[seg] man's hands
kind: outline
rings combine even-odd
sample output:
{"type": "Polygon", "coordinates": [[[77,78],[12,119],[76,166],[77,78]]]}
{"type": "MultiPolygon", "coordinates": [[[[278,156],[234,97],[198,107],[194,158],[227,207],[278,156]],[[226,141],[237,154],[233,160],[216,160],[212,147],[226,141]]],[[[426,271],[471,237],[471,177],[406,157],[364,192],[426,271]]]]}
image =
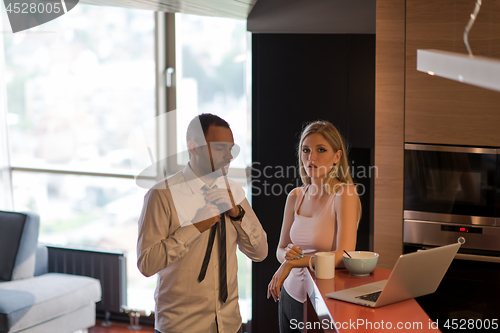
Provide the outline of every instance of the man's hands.
{"type": "Polygon", "coordinates": [[[220,221],[220,214],[228,210],[228,214],[232,217],[238,216],[239,212],[239,208],[232,203],[232,195],[230,190],[221,188],[207,190],[205,193],[205,197],[206,205],[198,210],[193,220],[198,222],[193,224],[200,232],[204,232],[220,221]]]}
{"type": "Polygon", "coordinates": [[[224,188],[218,188],[214,189],[210,189],[205,192],[205,199],[206,201],[216,205],[220,208],[219,214],[228,211],[228,214],[232,217],[236,217],[239,213],[239,209],[232,200],[232,194],[230,189],[224,188]]]}
{"type": "Polygon", "coordinates": [[[201,233],[209,229],[214,225],[219,222],[221,218],[220,215],[219,209],[216,205],[212,204],[207,204],[198,210],[193,220],[198,222],[193,224],[201,233]]]}

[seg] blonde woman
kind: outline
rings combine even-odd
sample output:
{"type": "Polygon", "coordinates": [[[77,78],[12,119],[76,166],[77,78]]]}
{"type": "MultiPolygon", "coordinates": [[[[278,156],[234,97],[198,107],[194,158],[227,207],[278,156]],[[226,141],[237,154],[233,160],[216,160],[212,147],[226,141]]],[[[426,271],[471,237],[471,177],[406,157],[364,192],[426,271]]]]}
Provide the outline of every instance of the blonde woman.
{"type": "Polygon", "coordinates": [[[338,130],[328,121],[316,121],[306,126],[303,130],[297,152],[301,177],[304,186],[296,188],[289,194],[286,202],[282,229],[276,257],[281,263],[268,286],[267,296],[279,301],[279,318],[280,332],[298,332],[299,323],[303,323],[303,302],[307,299],[303,281],[310,258],[314,253],[330,251],[335,253],[336,267],[343,267],[342,250],[351,251],[355,249],[358,223],[361,215],[361,204],[348,167],[348,160],[343,139],[338,130]]]}

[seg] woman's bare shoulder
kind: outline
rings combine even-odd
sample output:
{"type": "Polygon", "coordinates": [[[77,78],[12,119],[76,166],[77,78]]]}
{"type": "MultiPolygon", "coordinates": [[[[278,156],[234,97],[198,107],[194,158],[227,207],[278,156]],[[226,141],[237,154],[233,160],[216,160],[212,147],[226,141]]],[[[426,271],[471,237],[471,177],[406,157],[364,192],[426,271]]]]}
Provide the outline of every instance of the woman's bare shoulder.
{"type": "Polygon", "coordinates": [[[287,200],[287,204],[290,203],[295,203],[295,202],[300,195],[302,195],[305,189],[305,186],[301,186],[303,187],[297,187],[292,190],[288,195],[287,200]]]}
{"type": "Polygon", "coordinates": [[[306,188],[306,186],[300,186],[302,187],[297,187],[292,190],[288,195],[288,197],[296,197],[303,194],[306,188]]]}
{"type": "Polygon", "coordinates": [[[341,199],[345,198],[348,200],[350,200],[346,198],[357,198],[358,196],[357,187],[353,184],[343,183],[339,183],[334,186],[336,190],[336,197],[343,198],[341,199]]]}

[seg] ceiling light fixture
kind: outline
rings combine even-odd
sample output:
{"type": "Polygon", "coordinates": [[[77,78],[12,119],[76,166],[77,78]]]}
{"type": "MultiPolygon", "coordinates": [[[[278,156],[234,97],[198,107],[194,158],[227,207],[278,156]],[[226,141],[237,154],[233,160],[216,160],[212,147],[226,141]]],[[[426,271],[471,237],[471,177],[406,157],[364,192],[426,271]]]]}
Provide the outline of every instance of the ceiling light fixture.
{"type": "Polygon", "coordinates": [[[475,8],[465,29],[463,39],[469,55],[458,53],[428,49],[424,50],[421,49],[417,50],[417,70],[423,72],[433,75],[493,90],[500,92],[500,60],[481,56],[474,56],[468,42],[468,35],[478,15],[482,2],[481,0],[477,0],[475,8]]]}

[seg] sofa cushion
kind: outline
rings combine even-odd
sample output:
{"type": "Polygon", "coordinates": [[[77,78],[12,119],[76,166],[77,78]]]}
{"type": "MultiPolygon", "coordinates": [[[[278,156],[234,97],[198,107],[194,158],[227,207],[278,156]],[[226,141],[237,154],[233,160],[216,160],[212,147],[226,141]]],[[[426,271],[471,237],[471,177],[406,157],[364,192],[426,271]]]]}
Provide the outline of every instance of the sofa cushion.
{"type": "Polygon", "coordinates": [[[34,276],[37,276],[48,273],[48,249],[45,245],[38,243],[36,255],[36,262],[35,267],[34,276]]]}
{"type": "Polygon", "coordinates": [[[39,228],[39,219],[38,215],[31,213],[24,213],[0,211],[0,280],[5,281],[11,281],[33,277],[35,269],[35,261],[39,228]]]}
{"type": "Polygon", "coordinates": [[[101,288],[99,280],[88,277],[56,273],[51,273],[25,280],[21,280],[5,282],[0,283],[0,332],[18,331],[24,329],[29,328],[75,311],[91,304],[99,301],[101,297],[101,288]]]}

